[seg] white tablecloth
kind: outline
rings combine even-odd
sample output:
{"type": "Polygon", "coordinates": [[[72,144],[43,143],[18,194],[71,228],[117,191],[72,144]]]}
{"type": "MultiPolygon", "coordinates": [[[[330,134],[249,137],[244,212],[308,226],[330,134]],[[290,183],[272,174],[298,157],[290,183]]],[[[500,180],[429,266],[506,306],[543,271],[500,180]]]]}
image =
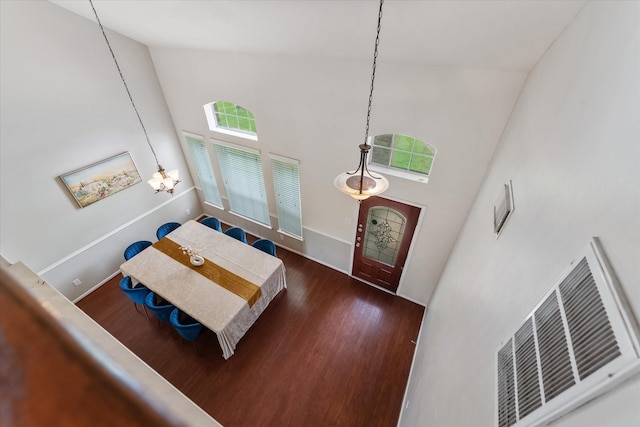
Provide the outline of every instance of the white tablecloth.
{"type": "Polygon", "coordinates": [[[194,249],[208,260],[260,287],[261,296],[252,307],[242,298],[206,278],[196,270],[186,266],[153,247],[149,247],[121,265],[120,269],[122,273],[143,284],[201,323],[217,335],[225,360],[233,355],[236,345],[273,299],[286,286],[285,269],[281,260],[214,230],[195,221],[189,221],[166,236],[181,246],[188,246],[194,249]]]}

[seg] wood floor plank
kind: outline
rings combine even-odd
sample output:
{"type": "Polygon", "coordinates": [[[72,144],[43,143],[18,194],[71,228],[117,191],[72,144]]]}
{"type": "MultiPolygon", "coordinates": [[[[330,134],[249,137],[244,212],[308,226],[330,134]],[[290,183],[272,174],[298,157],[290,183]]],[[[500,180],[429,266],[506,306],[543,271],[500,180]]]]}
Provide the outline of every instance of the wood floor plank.
{"type": "Polygon", "coordinates": [[[165,378],[226,427],[269,426],[396,426],[424,311],[424,307],[366,285],[348,276],[279,247],[278,256],[285,263],[288,288],[277,296],[239,343],[233,356],[225,362],[214,334],[209,332],[199,338],[198,344],[203,356],[199,356],[194,346],[180,340],[169,327],[153,318],[149,322],[118,287],[119,275],[77,303],[78,306],[165,378]]]}

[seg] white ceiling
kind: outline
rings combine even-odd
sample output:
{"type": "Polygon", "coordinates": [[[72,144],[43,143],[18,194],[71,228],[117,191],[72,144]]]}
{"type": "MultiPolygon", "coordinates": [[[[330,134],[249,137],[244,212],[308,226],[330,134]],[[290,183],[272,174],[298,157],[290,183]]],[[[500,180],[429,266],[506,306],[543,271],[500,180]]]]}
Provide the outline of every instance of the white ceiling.
{"type": "MultiPolygon", "coordinates": [[[[378,0],[328,1],[324,0],[304,1],[247,0],[243,1],[169,0],[93,0],[95,7],[104,26],[147,45],[243,52],[371,58],[377,20],[378,0]]],[[[437,66],[457,66],[526,71],[531,69],[551,44],[578,13],[587,1],[500,0],[432,1],[387,0],[384,4],[379,59],[406,62],[415,62],[437,66]]],[[[88,0],[49,0],[55,4],[87,18],[95,20],[88,0]]]]}

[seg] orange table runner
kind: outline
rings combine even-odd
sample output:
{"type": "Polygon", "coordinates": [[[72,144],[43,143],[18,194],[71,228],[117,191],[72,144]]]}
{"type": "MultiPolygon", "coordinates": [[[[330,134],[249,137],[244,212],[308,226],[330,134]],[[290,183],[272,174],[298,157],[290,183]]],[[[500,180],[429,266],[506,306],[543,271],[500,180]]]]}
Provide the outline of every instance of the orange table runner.
{"type": "Polygon", "coordinates": [[[261,295],[261,288],[236,274],[227,270],[205,258],[204,264],[200,266],[195,266],[190,263],[190,257],[182,252],[179,244],[166,237],[164,237],[152,245],[156,249],[171,257],[175,260],[197,272],[218,285],[239,296],[248,302],[249,307],[254,305],[261,295]]]}

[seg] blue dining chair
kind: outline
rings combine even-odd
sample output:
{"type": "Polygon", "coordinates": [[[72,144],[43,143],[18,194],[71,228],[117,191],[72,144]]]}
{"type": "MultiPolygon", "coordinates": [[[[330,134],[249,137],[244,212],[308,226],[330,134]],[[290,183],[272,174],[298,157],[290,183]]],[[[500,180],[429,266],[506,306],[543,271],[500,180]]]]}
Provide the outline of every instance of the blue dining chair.
{"type": "Polygon", "coordinates": [[[147,308],[162,322],[169,323],[169,318],[171,313],[175,308],[175,306],[169,302],[165,300],[163,300],[156,294],[152,291],[151,291],[146,295],[144,303],[147,308]],[[157,302],[158,300],[162,301],[157,302]]]}
{"type": "Polygon", "coordinates": [[[223,233],[238,240],[246,244],[247,244],[246,234],[244,230],[242,228],[238,227],[230,227],[223,233]]]}
{"type": "Polygon", "coordinates": [[[145,303],[145,299],[151,291],[146,287],[144,285],[140,284],[134,287],[130,276],[126,276],[121,279],[120,284],[120,289],[134,302],[134,306],[137,312],[138,311],[137,304],[142,305],[146,317],[149,319],[146,309],[145,303]]]}
{"type": "Polygon", "coordinates": [[[276,247],[273,241],[266,239],[262,238],[257,240],[251,245],[255,248],[275,257],[277,256],[276,253],[276,247]]]}
{"type": "Polygon", "coordinates": [[[152,245],[152,242],[144,240],[142,240],[133,243],[126,248],[124,252],[124,256],[125,260],[129,260],[143,250],[152,245]]]}
{"type": "Polygon", "coordinates": [[[159,240],[166,236],[168,234],[176,229],[181,226],[181,224],[177,222],[169,222],[162,225],[157,229],[156,234],[157,239],[159,240]]]}
{"type": "Polygon", "coordinates": [[[221,222],[218,218],[210,216],[202,220],[201,223],[217,231],[222,232],[221,222]]]}
{"type": "Polygon", "coordinates": [[[181,337],[187,341],[194,343],[198,355],[201,356],[201,352],[197,344],[196,339],[199,337],[203,330],[203,325],[182,312],[177,307],[170,313],[169,322],[181,337]]]}

